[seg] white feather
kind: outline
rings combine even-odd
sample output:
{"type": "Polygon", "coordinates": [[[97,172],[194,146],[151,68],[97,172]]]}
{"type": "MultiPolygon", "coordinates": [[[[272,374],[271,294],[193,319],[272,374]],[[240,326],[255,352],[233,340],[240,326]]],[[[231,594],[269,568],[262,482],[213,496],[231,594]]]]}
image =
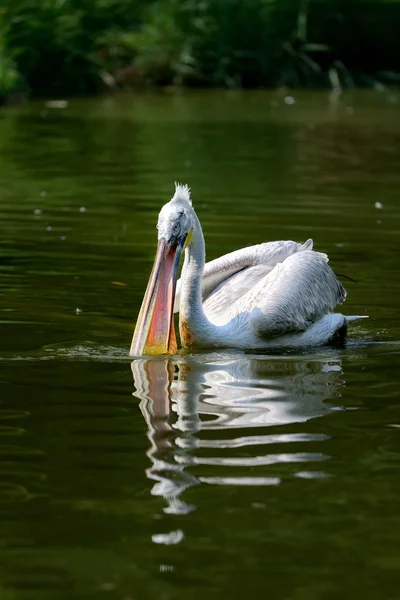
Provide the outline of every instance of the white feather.
{"type": "Polygon", "coordinates": [[[175,183],[175,193],[172,199],[171,200],[172,202],[181,201],[188,202],[192,207],[192,203],[190,195],[190,189],[188,185],[186,184],[180,184],[176,182],[175,183]]]}
{"type": "Polygon", "coordinates": [[[243,311],[244,307],[251,307],[251,325],[256,334],[262,337],[273,337],[296,331],[306,331],[309,326],[334,309],[337,304],[342,304],[346,297],[346,292],[328,264],[325,256],[313,251],[306,251],[287,258],[283,263],[278,265],[256,286],[233,307],[236,311],[243,311]]]}

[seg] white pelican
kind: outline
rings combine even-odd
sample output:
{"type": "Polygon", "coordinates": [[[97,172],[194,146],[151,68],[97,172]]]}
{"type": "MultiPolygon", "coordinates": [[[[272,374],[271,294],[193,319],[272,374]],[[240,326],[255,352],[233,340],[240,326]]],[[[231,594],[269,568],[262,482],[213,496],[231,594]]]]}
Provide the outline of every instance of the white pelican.
{"type": "Polygon", "coordinates": [[[205,244],[201,225],[192,205],[189,186],[176,184],[175,196],[160,211],[158,221],[158,247],[152,271],[138,318],[130,350],[131,356],[174,354],[177,350],[173,313],[179,311],[179,327],[182,346],[189,349],[204,348],[228,348],[251,349],[287,348],[325,345],[346,335],[348,322],[362,317],[348,317],[331,311],[346,299],[346,291],[329,266],[327,255],[312,250],[313,242],[310,238],[303,245],[292,241],[280,241],[260,244],[235,251],[205,264],[205,244]],[[183,249],[185,254],[181,278],[177,283],[177,275],[183,249]]]}

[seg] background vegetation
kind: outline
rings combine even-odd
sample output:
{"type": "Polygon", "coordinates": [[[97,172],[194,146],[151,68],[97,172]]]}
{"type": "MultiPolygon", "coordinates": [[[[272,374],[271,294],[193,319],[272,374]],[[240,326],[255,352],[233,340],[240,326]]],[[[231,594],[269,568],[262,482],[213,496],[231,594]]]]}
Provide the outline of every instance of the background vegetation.
{"type": "Polygon", "coordinates": [[[0,97],[9,100],[18,95],[54,96],[93,93],[105,87],[179,84],[205,86],[255,87],[262,86],[328,86],[341,88],[356,85],[378,86],[381,82],[398,82],[400,67],[400,0],[80,0],[0,0],[0,97]]]}

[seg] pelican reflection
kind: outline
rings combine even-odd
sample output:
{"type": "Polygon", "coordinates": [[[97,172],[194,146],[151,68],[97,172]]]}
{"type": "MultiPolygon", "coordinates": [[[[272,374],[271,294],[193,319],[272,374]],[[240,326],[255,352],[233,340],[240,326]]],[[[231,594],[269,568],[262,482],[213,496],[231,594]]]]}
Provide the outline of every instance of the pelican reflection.
{"type": "Polygon", "coordinates": [[[140,408],[147,423],[150,446],[148,453],[151,464],[147,472],[148,477],[155,481],[151,494],[164,497],[167,502],[165,513],[184,514],[195,508],[183,501],[181,495],[184,490],[201,483],[225,485],[277,485],[280,481],[279,464],[288,463],[293,464],[294,476],[300,473],[319,476],[322,462],[330,457],[320,450],[326,436],[300,424],[340,409],[340,405],[326,401],[339,398],[344,379],[340,360],[336,354],[314,356],[278,357],[236,355],[227,358],[212,354],[208,355],[137,359],[131,365],[136,391],[134,395],[141,399],[140,408]],[[295,463],[303,463],[303,468],[298,473],[295,463]],[[293,431],[287,429],[291,423],[293,431]],[[314,463],[320,464],[316,470],[314,463]]]}

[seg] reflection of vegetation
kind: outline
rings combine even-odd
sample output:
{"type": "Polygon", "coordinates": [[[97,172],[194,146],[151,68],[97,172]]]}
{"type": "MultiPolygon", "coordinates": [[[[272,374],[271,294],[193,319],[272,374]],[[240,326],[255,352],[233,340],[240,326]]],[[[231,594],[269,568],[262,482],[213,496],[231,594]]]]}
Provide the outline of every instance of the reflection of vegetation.
{"type": "Polygon", "coordinates": [[[240,86],[251,87],[263,85],[329,85],[335,88],[347,87],[353,83],[352,71],[369,73],[361,82],[372,83],[371,73],[383,68],[390,71],[385,77],[392,79],[400,61],[397,47],[400,0],[353,0],[349,1],[307,0],[43,0],[3,0],[0,17],[0,97],[17,90],[45,95],[94,92],[103,86],[128,85],[141,83],[240,86]]]}

